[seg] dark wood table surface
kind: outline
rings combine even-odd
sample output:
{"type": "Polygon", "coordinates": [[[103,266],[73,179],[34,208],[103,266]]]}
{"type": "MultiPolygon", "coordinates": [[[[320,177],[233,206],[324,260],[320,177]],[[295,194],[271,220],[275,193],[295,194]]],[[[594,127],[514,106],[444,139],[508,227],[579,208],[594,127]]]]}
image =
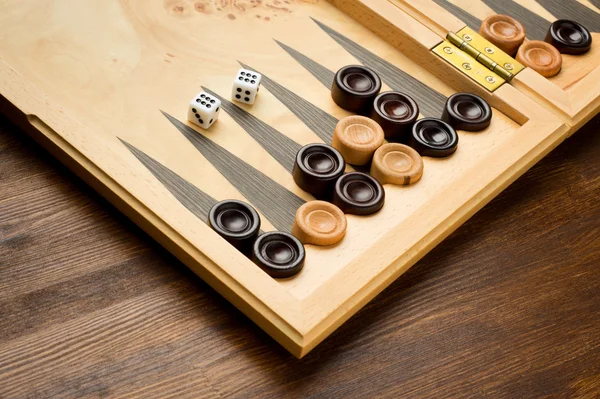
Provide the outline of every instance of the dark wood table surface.
{"type": "Polygon", "coordinates": [[[292,357],[248,319],[18,129],[0,118],[0,398],[140,397],[223,397],[423,397],[446,398],[471,397],[515,398],[546,397],[600,397],[600,117],[594,119],[511,186],[302,360],[292,357]]]}

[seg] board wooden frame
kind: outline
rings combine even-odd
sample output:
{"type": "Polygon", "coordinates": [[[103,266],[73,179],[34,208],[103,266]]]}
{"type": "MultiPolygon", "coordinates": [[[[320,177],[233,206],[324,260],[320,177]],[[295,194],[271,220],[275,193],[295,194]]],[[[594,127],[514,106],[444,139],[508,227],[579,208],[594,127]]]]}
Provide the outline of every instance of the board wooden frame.
{"type": "MultiPolygon", "coordinates": [[[[432,43],[439,44],[448,32],[457,32],[466,27],[465,23],[431,0],[330,0],[336,6],[392,44],[397,43],[391,32],[404,29],[399,23],[404,19],[400,16],[407,14],[428,28],[436,35],[436,39],[428,39],[420,42],[426,47],[433,48],[432,43]]],[[[600,109],[600,75],[600,52],[595,48],[585,56],[587,61],[598,65],[582,78],[572,83],[568,90],[563,89],[530,68],[526,68],[515,76],[511,84],[520,91],[524,93],[556,114],[570,126],[572,133],[592,118],[600,109]]],[[[446,73],[448,65],[440,65],[432,60],[422,65],[438,76],[441,69],[446,73]]],[[[416,38],[426,37],[421,32],[416,38]]]]}
{"type": "Polygon", "coordinates": [[[214,234],[204,234],[204,229],[192,237],[176,230],[127,188],[127,178],[113,170],[102,169],[89,155],[94,149],[78,140],[77,132],[91,130],[63,112],[61,108],[48,103],[44,95],[6,62],[0,60],[0,76],[1,110],[90,185],[147,232],[293,354],[302,357],[500,192],[566,138],[573,129],[557,116],[510,85],[504,85],[492,94],[485,91],[447,65],[429,51],[440,40],[439,36],[410,15],[387,2],[379,0],[332,0],[334,4],[353,16],[378,21],[377,33],[401,51],[418,60],[437,76],[444,76],[449,85],[457,91],[470,91],[481,95],[494,107],[518,124],[519,140],[503,142],[494,153],[481,162],[482,167],[472,169],[461,176],[461,190],[449,188],[443,192],[444,202],[431,197],[405,220],[383,234],[380,239],[344,268],[343,273],[329,280],[300,301],[258,268],[248,269],[249,261],[214,234]],[[397,236],[412,237],[398,247],[397,236]],[[202,246],[198,245],[199,236],[203,241],[202,246]]]}

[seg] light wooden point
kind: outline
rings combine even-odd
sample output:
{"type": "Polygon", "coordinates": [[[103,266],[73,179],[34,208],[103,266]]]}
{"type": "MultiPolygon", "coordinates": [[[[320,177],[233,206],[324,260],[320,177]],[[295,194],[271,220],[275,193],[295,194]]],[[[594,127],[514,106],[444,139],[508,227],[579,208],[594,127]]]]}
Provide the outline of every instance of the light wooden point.
{"type": "Polygon", "coordinates": [[[420,155],[412,148],[406,145],[395,143],[389,143],[383,145],[375,152],[371,167],[370,174],[382,184],[410,185],[418,181],[422,177],[424,166],[423,161],[420,155]]]}
{"type": "Polygon", "coordinates": [[[332,141],[332,146],[338,150],[343,156],[346,162],[353,165],[364,165],[370,162],[376,149],[380,147],[384,141],[384,132],[380,125],[372,119],[361,116],[349,116],[339,121],[335,128],[334,135],[332,141]]]}
{"type": "Polygon", "coordinates": [[[560,72],[562,65],[562,57],[559,51],[554,47],[546,42],[537,40],[534,40],[526,42],[519,48],[516,59],[524,65],[534,70],[545,77],[552,77],[560,72]]]}
{"type": "Polygon", "coordinates": [[[323,201],[309,201],[300,207],[297,212],[292,231],[292,234],[298,238],[303,243],[323,246],[336,244],[345,236],[347,225],[347,221],[343,212],[336,206],[330,203],[323,201]]]}
{"type": "Polygon", "coordinates": [[[510,55],[514,55],[523,42],[526,34],[525,29],[521,23],[509,16],[500,14],[496,14],[488,17],[483,20],[479,31],[480,35],[485,38],[510,55]]]}

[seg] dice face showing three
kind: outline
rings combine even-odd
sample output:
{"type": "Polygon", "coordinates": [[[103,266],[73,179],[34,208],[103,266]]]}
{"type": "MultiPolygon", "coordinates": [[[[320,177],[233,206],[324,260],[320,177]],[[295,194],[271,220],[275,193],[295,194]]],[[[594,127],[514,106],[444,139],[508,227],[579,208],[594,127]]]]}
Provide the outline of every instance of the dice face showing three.
{"type": "Polygon", "coordinates": [[[259,88],[262,77],[262,75],[253,71],[245,69],[240,69],[237,74],[233,84],[232,93],[232,99],[236,101],[252,105],[255,101],[259,88]]]}
{"type": "Polygon", "coordinates": [[[205,92],[202,92],[193,98],[190,104],[188,112],[188,120],[198,126],[204,129],[208,129],[218,118],[221,106],[221,101],[205,92]]]}

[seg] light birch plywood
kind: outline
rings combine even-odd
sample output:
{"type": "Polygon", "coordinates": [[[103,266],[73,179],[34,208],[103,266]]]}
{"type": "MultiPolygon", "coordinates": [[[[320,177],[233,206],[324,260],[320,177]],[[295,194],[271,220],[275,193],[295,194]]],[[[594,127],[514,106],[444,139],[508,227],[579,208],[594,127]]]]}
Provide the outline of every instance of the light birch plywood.
{"type": "MultiPolygon", "coordinates": [[[[508,84],[490,95],[473,86],[469,80],[440,64],[428,50],[439,41],[439,36],[391,3],[379,2],[393,9],[389,20],[373,20],[392,31],[382,40],[328,2],[256,2],[166,1],[160,2],[110,1],[98,3],[47,0],[33,4],[9,0],[0,19],[0,77],[1,109],[61,160],[296,356],[304,356],[341,324],[566,137],[569,129],[563,121],[508,84]],[[261,134],[276,128],[291,146],[322,141],[318,128],[299,115],[295,105],[305,101],[337,120],[349,115],[332,103],[327,86],[287,53],[273,38],[310,58],[324,75],[344,65],[364,61],[382,69],[385,90],[399,84],[374,56],[380,57],[418,80],[416,100],[431,114],[440,100],[460,90],[483,94],[494,108],[491,127],[479,133],[460,132],[459,150],[448,159],[424,158],[424,174],[419,182],[410,186],[385,185],[386,203],[382,211],[369,217],[347,216],[347,233],[336,246],[322,247],[307,245],[306,268],[294,278],[275,281],[214,233],[196,213],[196,206],[172,191],[172,183],[188,193],[200,191],[216,200],[236,198],[259,207],[265,231],[274,230],[280,222],[255,200],[257,194],[228,177],[209,155],[193,145],[202,137],[203,146],[228,150],[234,158],[263,173],[276,187],[305,201],[313,198],[295,186],[289,170],[236,116],[240,111],[224,112],[210,131],[202,131],[185,121],[189,100],[204,86],[227,99],[239,61],[255,68],[280,86],[264,84],[254,107],[239,106],[255,117],[261,134]],[[358,54],[355,47],[343,46],[311,17],[375,55],[358,54]],[[286,88],[298,96],[291,105],[283,100],[291,98],[286,88]]],[[[372,18],[378,15],[371,9],[364,14],[372,18]]]]}
{"type": "MultiPolygon", "coordinates": [[[[557,75],[547,78],[528,68],[516,75],[511,84],[524,93],[556,114],[572,127],[571,134],[600,111],[600,86],[597,82],[600,78],[600,33],[592,32],[593,41],[592,48],[588,53],[579,56],[563,55],[562,70],[557,75]]],[[[449,8],[453,6],[456,14],[461,13],[481,20],[496,13],[491,7],[499,9],[509,8],[514,9],[509,3],[514,4],[531,13],[542,22],[546,21],[548,27],[553,20],[568,17],[563,14],[554,15],[534,0],[521,0],[514,2],[499,2],[493,5],[491,1],[475,0],[456,0],[452,1],[442,0],[387,0],[396,7],[409,14],[429,28],[441,38],[445,37],[447,32],[457,32],[467,24],[439,4],[443,4],[449,8]]],[[[592,18],[600,11],[588,2],[571,0],[592,18]]],[[[357,0],[363,6],[371,7],[376,0],[357,0]]],[[[363,22],[372,26],[381,26],[370,19],[363,22]]],[[[577,20],[580,10],[575,10],[571,19],[577,20]]],[[[519,21],[518,7],[512,16],[519,21]]],[[[353,7],[351,2],[344,2],[346,7],[353,7]]],[[[539,28],[531,34],[539,34],[539,28]]]]}

